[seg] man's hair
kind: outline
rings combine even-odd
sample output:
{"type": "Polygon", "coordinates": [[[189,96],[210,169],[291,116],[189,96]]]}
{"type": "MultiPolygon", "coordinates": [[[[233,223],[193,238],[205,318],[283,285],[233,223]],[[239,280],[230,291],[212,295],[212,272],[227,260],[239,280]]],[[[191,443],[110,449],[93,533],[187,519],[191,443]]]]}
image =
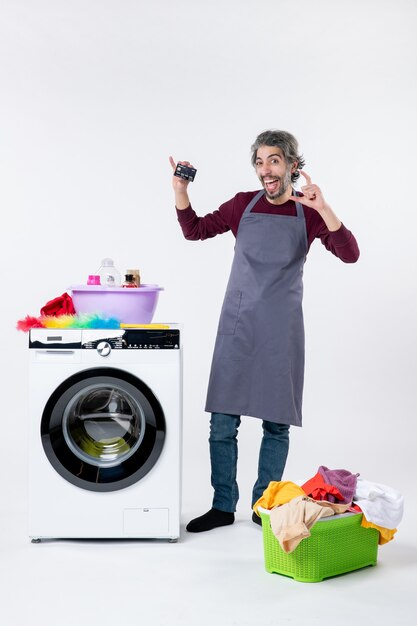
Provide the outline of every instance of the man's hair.
{"type": "Polygon", "coordinates": [[[291,134],[285,131],[277,130],[267,130],[258,135],[255,141],[251,147],[252,152],[251,161],[254,167],[256,163],[257,151],[262,145],[279,147],[282,151],[286,162],[291,165],[295,162],[297,163],[297,168],[291,175],[291,180],[294,184],[300,176],[300,174],[298,170],[303,168],[305,164],[305,161],[302,155],[298,153],[298,143],[295,137],[291,134]]]}

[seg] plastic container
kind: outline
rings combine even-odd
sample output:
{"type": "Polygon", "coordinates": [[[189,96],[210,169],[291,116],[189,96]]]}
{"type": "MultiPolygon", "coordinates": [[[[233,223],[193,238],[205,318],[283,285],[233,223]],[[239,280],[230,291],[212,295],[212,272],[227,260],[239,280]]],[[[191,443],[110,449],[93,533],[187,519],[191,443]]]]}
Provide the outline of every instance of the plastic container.
{"type": "Polygon", "coordinates": [[[88,313],[100,314],[104,317],[114,317],[120,320],[121,323],[146,324],[151,322],[159,299],[159,293],[163,288],[153,284],[145,284],[140,287],[135,289],[128,289],[121,287],[116,288],[79,285],[70,287],[72,294],[72,298],[75,310],[77,314],[88,313]]]}
{"type": "Polygon", "coordinates": [[[104,258],[101,263],[101,265],[97,271],[97,275],[99,275],[100,279],[101,285],[108,287],[119,287],[122,281],[120,272],[116,268],[112,259],[110,258],[104,258]]]}
{"type": "Polygon", "coordinates": [[[262,521],[265,567],[267,572],[281,574],[302,582],[319,582],[326,578],[342,574],[368,566],[376,565],[379,535],[378,530],[371,528],[365,528],[361,526],[362,514],[346,514],[323,519],[316,522],[310,530],[310,537],[303,539],[294,551],[290,553],[284,552],[272,531],[270,525],[269,511],[259,508],[262,521]]]}

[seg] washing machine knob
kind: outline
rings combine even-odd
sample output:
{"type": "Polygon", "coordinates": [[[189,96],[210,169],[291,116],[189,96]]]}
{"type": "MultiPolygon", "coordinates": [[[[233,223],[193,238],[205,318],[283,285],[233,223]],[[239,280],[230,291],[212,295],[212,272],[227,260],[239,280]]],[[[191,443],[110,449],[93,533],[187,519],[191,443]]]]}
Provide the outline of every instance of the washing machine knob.
{"type": "Polygon", "coordinates": [[[110,343],[106,341],[101,341],[97,346],[97,352],[98,352],[100,356],[105,357],[109,355],[111,351],[111,347],[110,343]]]}

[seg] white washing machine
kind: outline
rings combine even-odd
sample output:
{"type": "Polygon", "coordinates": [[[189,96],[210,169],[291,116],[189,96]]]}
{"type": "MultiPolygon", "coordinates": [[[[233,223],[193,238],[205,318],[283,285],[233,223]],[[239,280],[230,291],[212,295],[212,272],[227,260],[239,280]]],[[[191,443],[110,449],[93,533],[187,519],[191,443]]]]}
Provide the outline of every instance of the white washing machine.
{"type": "Polygon", "coordinates": [[[34,542],[46,538],[165,538],[174,542],[180,535],[182,412],[182,351],[179,325],[170,324],[163,328],[129,328],[117,330],[79,330],[31,329],[29,337],[30,364],[29,505],[29,535],[34,542]]]}

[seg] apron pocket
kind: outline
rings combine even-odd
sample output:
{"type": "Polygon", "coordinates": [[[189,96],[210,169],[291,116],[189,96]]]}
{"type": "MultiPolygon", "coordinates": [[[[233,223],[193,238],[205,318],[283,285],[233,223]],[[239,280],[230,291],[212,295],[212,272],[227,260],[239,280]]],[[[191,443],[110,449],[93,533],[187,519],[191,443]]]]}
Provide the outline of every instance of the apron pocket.
{"type": "Polygon", "coordinates": [[[242,291],[228,291],[225,296],[219,322],[218,334],[223,335],[234,335],[239,317],[239,315],[242,297],[242,291]]]}

